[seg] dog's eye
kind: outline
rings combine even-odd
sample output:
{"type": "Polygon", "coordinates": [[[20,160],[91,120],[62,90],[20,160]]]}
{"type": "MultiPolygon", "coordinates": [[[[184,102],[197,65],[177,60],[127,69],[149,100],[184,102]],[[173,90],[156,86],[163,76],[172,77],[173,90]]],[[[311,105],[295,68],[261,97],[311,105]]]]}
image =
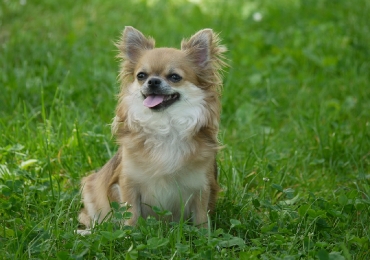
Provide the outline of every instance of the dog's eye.
{"type": "Polygon", "coordinates": [[[142,80],[146,79],[147,75],[146,73],[142,72],[141,72],[137,74],[137,78],[138,80],[142,80]]]}
{"type": "Polygon", "coordinates": [[[171,80],[173,82],[178,82],[183,79],[182,78],[180,75],[174,73],[174,74],[169,75],[169,80],[171,80]]]}

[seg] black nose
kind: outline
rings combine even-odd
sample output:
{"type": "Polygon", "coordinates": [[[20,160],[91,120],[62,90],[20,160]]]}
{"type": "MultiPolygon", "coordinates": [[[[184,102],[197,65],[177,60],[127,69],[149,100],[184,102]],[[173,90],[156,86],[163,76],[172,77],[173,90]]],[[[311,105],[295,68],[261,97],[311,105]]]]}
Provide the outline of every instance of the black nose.
{"type": "Polygon", "coordinates": [[[148,81],[148,87],[151,88],[156,88],[160,87],[161,83],[162,82],[160,78],[152,77],[154,78],[150,78],[148,81]]]}

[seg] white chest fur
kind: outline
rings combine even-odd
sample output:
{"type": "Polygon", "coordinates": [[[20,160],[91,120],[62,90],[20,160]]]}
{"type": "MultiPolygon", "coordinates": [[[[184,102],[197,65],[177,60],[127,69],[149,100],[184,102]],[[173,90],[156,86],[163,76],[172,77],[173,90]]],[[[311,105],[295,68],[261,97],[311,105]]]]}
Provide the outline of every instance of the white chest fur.
{"type": "Polygon", "coordinates": [[[203,90],[188,82],[179,91],[181,99],[163,111],[157,112],[148,108],[143,105],[142,96],[138,93],[139,89],[135,84],[130,87],[130,94],[123,100],[127,105],[128,110],[126,123],[128,128],[138,136],[141,140],[145,140],[143,147],[150,158],[146,159],[151,170],[151,175],[164,175],[171,174],[178,171],[184,167],[184,159],[197,152],[197,149],[194,137],[199,131],[203,127],[207,124],[210,114],[206,107],[205,100],[205,94],[203,90]]]}
{"type": "Polygon", "coordinates": [[[208,185],[205,171],[202,169],[197,169],[185,168],[169,175],[166,175],[146,177],[144,181],[144,175],[133,177],[141,183],[136,183],[139,189],[141,208],[141,214],[144,218],[152,214],[151,209],[153,205],[162,209],[171,211],[175,220],[180,218],[181,209],[184,209],[184,217],[189,217],[192,210],[190,205],[192,205],[192,200],[197,193],[201,193],[208,185]]]}
{"type": "Polygon", "coordinates": [[[207,124],[210,115],[205,105],[205,93],[197,87],[189,83],[178,90],[182,98],[165,110],[158,113],[143,106],[141,95],[137,93],[135,86],[131,86],[130,94],[122,101],[127,104],[128,110],[126,123],[129,129],[144,141],[144,156],[140,156],[140,151],[135,152],[135,155],[126,150],[124,143],[132,141],[127,139],[123,143],[124,172],[132,180],[140,194],[142,216],[145,217],[151,213],[151,205],[171,211],[175,218],[179,218],[179,211],[183,206],[185,216],[189,216],[192,209],[190,207],[192,198],[198,193],[202,192],[208,185],[207,175],[208,163],[199,162],[200,151],[194,138],[201,128],[207,124]]]}

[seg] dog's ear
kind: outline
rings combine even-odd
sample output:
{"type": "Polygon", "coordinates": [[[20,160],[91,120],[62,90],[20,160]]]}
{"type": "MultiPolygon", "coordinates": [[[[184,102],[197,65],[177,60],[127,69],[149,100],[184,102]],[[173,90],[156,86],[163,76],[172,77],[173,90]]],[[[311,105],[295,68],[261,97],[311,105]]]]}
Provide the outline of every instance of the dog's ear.
{"type": "Polygon", "coordinates": [[[208,87],[212,86],[218,89],[221,85],[222,81],[221,76],[221,71],[227,64],[225,63],[223,53],[227,51],[226,47],[220,44],[220,39],[216,33],[214,33],[212,29],[204,29],[199,31],[188,40],[183,40],[181,44],[181,50],[185,52],[190,61],[196,66],[196,72],[198,76],[198,79],[203,87],[208,87]]]}
{"type": "Polygon", "coordinates": [[[129,60],[131,62],[135,63],[142,54],[142,51],[147,50],[153,49],[155,45],[155,42],[153,38],[146,38],[141,32],[134,28],[130,26],[126,26],[123,32],[122,36],[120,40],[116,45],[121,52],[119,56],[125,60],[129,60]]]}
{"type": "Polygon", "coordinates": [[[188,56],[197,66],[201,67],[205,67],[210,59],[211,59],[210,55],[211,53],[212,39],[214,35],[212,29],[204,29],[199,31],[188,40],[183,40],[181,44],[181,50],[186,51],[188,55],[188,56]]]}

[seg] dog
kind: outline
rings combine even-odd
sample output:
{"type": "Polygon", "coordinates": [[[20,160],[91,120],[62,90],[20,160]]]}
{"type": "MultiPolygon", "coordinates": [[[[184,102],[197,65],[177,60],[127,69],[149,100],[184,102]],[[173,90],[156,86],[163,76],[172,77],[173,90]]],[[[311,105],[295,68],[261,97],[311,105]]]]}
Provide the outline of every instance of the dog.
{"type": "Polygon", "coordinates": [[[169,220],[191,219],[195,226],[208,227],[208,213],[214,211],[218,192],[216,154],[220,147],[217,136],[219,127],[221,106],[220,101],[223,69],[226,65],[224,55],[226,48],[221,45],[218,35],[211,29],[204,29],[199,31],[189,39],[181,41],[181,49],[169,48],[155,48],[155,42],[153,38],[145,36],[135,28],[126,26],[121,38],[116,45],[120,51],[118,56],[122,61],[119,76],[121,86],[116,113],[112,125],[112,132],[116,137],[119,147],[117,153],[98,171],[82,179],[82,199],[84,206],[79,215],[79,221],[89,229],[96,223],[104,221],[111,212],[110,203],[114,201],[128,206],[132,217],[122,224],[134,226],[139,217],[147,218],[149,216],[160,218],[153,210],[153,206],[172,212],[169,220]]]}

